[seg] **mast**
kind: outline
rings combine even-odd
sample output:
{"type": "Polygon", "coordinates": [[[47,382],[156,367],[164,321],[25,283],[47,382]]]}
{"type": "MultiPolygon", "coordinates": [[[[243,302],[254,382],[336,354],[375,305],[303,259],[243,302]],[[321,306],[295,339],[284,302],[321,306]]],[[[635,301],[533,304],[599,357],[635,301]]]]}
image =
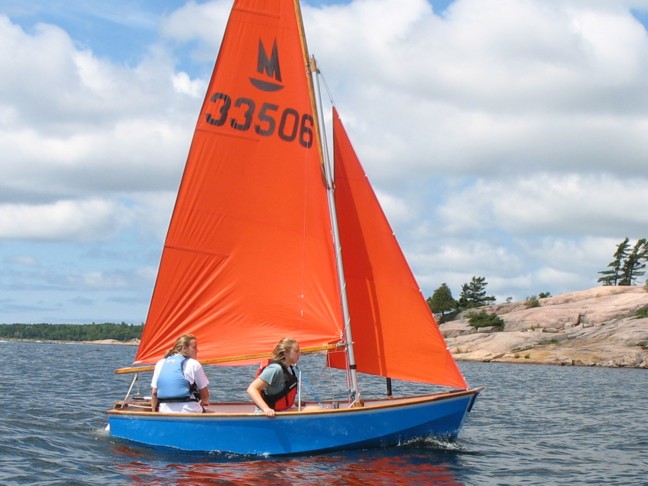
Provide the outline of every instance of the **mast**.
{"type": "Polygon", "coordinates": [[[315,101],[315,109],[317,116],[317,122],[320,128],[320,135],[319,139],[323,161],[324,175],[326,184],[332,231],[339,285],[340,287],[347,353],[351,384],[350,396],[353,402],[360,403],[360,391],[358,386],[357,369],[355,358],[350,318],[346,289],[346,282],[344,271],[334,195],[334,186],[333,171],[330,160],[329,152],[326,143],[320,87],[318,75],[319,71],[315,57],[311,55],[308,66],[313,88],[315,101]]]}

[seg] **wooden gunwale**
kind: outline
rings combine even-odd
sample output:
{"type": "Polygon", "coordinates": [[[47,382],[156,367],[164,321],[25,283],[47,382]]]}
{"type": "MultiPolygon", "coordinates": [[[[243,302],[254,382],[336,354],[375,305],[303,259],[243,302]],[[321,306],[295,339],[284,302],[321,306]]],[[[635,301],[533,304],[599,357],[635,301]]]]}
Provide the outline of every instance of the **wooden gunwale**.
{"type": "MultiPolygon", "coordinates": [[[[326,408],[297,411],[287,411],[277,412],[276,417],[286,416],[313,415],[347,413],[359,413],[364,411],[394,408],[421,403],[437,401],[471,395],[476,395],[484,388],[480,387],[470,389],[445,392],[424,395],[393,398],[371,399],[365,400],[362,406],[334,408],[326,408]]],[[[161,418],[184,417],[202,418],[207,420],[216,418],[233,417],[265,417],[265,415],[255,412],[222,412],[214,411],[207,413],[162,413],[147,411],[134,411],[115,408],[107,411],[108,414],[117,415],[131,415],[141,417],[157,417],[161,418]]],[[[220,402],[214,407],[238,406],[243,405],[253,407],[251,402],[220,402]]],[[[116,406],[124,402],[116,402],[116,406]]]]}

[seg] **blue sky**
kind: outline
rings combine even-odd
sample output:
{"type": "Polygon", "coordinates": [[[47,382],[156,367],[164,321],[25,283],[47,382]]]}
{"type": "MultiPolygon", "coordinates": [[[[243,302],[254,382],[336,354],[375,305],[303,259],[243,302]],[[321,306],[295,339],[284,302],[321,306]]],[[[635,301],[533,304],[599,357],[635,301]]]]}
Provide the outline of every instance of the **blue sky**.
{"type": "MultiPolygon", "coordinates": [[[[621,239],[647,237],[648,121],[648,0],[464,0],[427,2],[423,0],[316,1],[302,5],[310,50],[316,55],[351,137],[426,296],[447,282],[456,297],[473,275],[484,276],[497,300],[523,299],[547,290],[555,295],[596,286],[597,272],[604,269],[621,239]]],[[[145,318],[167,224],[198,111],[231,5],[230,1],[0,0],[0,212],[0,322],[142,322],[145,318]]]]}

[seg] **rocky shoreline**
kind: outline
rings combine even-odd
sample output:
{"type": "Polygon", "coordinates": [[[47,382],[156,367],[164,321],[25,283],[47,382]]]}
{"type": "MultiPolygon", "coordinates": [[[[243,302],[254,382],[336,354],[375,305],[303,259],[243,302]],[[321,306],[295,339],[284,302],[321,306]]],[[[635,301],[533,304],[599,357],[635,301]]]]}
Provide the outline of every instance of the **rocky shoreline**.
{"type": "Polygon", "coordinates": [[[505,323],[503,331],[496,331],[491,328],[471,328],[466,316],[439,326],[455,359],[470,361],[548,364],[562,365],[648,368],[648,318],[635,318],[638,310],[648,306],[648,291],[643,287],[602,286],[583,291],[573,292],[539,300],[541,306],[528,308],[525,302],[495,305],[479,308],[498,315],[505,323]]]}

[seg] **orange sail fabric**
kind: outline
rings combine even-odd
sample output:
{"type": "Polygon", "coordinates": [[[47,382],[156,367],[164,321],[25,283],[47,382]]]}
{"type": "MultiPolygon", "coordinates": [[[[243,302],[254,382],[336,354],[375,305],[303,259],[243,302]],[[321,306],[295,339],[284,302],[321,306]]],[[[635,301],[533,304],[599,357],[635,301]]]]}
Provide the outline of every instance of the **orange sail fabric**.
{"type": "Polygon", "coordinates": [[[322,172],[317,127],[298,3],[292,0],[236,0],[234,5],[196,128],[164,248],[159,271],[136,363],[151,363],[163,356],[181,334],[192,333],[198,338],[200,360],[270,352],[280,337],[293,336],[305,347],[339,341],[342,331],[341,307],[331,237],[331,226],[322,172]]]}
{"type": "MultiPolygon", "coordinates": [[[[335,198],[345,275],[356,364],[359,372],[405,380],[463,388],[467,385],[447,347],[427,303],[423,297],[363,170],[335,109],[333,110],[335,198]]],[[[331,353],[332,365],[342,367],[335,357],[340,353],[331,353]]]]}

